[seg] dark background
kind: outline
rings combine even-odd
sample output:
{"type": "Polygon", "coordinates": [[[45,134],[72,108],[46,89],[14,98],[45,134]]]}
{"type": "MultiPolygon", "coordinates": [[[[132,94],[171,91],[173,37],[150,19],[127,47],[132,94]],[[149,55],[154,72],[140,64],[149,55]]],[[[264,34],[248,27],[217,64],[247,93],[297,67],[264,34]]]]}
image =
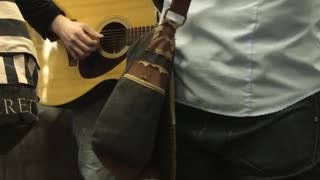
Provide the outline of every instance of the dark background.
{"type": "Polygon", "coordinates": [[[69,125],[70,123],[70,117],[68,111],[56,108],[43,106],[39,106],[39,110],[40,120],[39,125],[32,130],[7,156],[0,156],[0,180],[83,180],[79,173],[77,162],[77,149],[75,141],[72,134],[72,131],[69,125]]]}

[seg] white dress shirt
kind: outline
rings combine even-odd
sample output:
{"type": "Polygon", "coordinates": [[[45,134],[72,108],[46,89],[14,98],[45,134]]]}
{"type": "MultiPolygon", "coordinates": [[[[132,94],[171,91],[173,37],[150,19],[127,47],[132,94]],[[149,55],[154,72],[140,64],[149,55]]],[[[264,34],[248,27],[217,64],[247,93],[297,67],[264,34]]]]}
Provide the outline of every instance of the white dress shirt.
{"type": "MultiPolygon", "coordinates": [[[[186,24],[177,31],[177,52],[175,61],[176,83],[176,97],[178,102],[207,111],[218,114],[242,117],[247,116],[256,116],[275,112],[283,109],[319,91],[320,85],[320,0],[192,0],[186,24]]],[[[166,0],[164,9],[166,9],[170,0],[166,0]]]]}

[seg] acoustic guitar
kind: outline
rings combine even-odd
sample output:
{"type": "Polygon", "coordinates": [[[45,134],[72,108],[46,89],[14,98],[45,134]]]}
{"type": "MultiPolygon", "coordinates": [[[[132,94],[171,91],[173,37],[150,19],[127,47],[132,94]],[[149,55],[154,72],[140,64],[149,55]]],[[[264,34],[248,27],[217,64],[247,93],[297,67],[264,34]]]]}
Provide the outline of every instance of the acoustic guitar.
{"type": "Polygon", "coordinates": [[[54,0],[57,5],[65,11],[67,17],[73,20],[86,23],[105,36],[100,40],[98,50],[82,61],[75,61],[70,58],[61,41],[53,42],[47,40],[43,40],[35,31],[30,28],[30,33],[36,47],[38,54],[38,61],[41,69],[39,73],[38,94],[40,98],[40,103],[52,106],[62,105],[72,101],[78,98],[103,81],[114,79],[118,79],[124,70],[125,64],[125,55],[130,45],[139,37],[143,34],[153,29],[157,21],[155,9],[151,0],[58,0],[54,0]]]}

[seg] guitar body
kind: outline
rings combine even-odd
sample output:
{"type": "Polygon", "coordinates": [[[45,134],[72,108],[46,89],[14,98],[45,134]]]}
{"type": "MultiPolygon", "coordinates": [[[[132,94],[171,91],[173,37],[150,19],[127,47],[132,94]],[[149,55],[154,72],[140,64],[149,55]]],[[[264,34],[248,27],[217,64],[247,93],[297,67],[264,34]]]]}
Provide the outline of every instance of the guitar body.
{"type": "Polygon", "coordinates": [[[78,62],[70,59],[61,41],[51,42],[48,40],[44,40],[34,31],[30,29],[31,36],[38,53],[38,61],[41,69],[39,73],[38,94],[41,104],[53,106],[62,105],[72,101],[78,98],[103,81],[114,79],[118,79],[123,72],[125,67],[125,55],[130,44],[139,36],[139,32],[145,32],[151,27],[156,24],[156,13],[151,0],[58,0],[54,0],[59,7],[65,11],[67,17],[76,21],[85,23],[103,34],[105,39],[100,40],[100,44],[98,50],[85,60],[78,62]]]}

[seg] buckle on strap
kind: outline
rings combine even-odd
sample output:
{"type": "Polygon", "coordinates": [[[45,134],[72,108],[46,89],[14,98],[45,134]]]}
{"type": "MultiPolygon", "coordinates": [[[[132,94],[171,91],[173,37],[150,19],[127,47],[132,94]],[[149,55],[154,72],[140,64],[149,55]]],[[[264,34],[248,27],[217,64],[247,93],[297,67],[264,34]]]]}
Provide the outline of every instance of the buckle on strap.
{"type": "Polygon", "coordinates": [[[179,14],[172,11],[171,10],[169,7],[168,10],[167,8],[164,14],[164,19],[166,18],[174,22],[176,27],[177,27],[177,28],[182,26],[184,25],[187,18],[188,17],[179,14]]]}

